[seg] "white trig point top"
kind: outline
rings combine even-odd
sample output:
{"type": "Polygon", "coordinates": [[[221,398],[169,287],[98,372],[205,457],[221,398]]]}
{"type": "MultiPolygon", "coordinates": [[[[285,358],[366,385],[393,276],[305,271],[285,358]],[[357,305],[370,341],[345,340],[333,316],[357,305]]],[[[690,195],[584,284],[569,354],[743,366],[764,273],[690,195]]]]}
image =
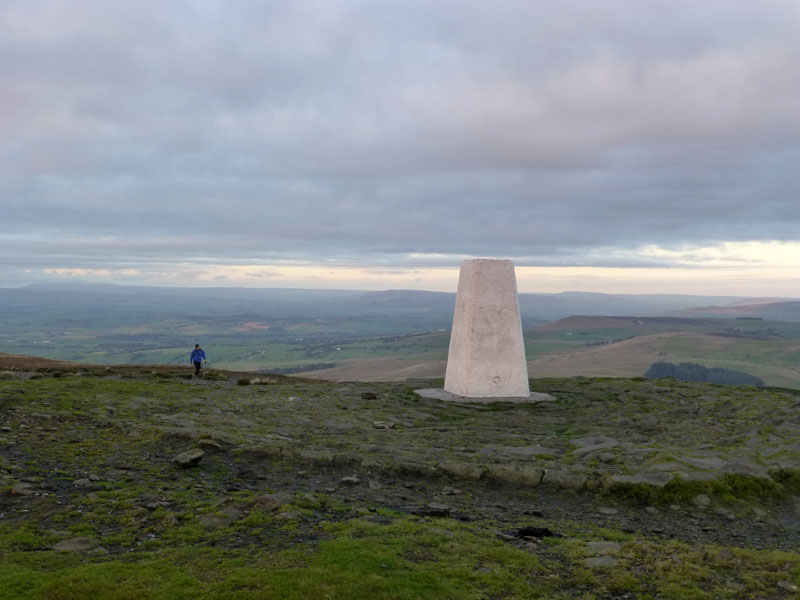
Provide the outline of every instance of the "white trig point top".
{"type": "Polygon", "coordinates": [[[445,391],[463,397],[526,397],[530,396],[514,266],[511,260],[476,259],[464,261],[461,267],[452,328],[444,387],[445,391]]]}

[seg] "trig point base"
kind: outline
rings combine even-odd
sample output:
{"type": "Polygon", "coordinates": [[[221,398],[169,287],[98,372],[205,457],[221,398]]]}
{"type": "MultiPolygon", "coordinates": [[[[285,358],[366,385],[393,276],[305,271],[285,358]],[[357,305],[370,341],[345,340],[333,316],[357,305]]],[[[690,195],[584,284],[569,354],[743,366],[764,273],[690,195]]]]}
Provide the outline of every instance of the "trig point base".
{"type": "Polygon", "coordinates": [[[513,263],[509,260],[477,259],[465,261],[461,267],[448,356],[444,390],[458,396],[480,398],[497,397],[512,398],[529,397],[527,366],[522,334],[516,281],[513,263]]]}

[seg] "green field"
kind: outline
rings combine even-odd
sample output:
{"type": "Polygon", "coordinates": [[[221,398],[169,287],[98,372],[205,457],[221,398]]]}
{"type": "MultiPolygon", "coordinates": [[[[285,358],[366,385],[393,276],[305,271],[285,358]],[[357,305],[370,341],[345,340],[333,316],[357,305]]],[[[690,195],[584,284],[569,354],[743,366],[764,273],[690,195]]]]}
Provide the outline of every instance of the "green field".
{"type": "MultiPolygon", "coordinates": [[[[447,355],[453,295],[409,292],[364,293],[336,291],[260,290],[170,290],[123,288],[96,292],[58,292],[36,289],[0,290],[0,352],[100,364],[186,364],[195,342],[204,346],[212,366],[238,370],[293,372],[320,370],[334,378],[366,378],[358,361],[368,361],[375,380],[414,377],[417,372],[430,376],[442,371],[447,355]]],[[[537,376],[614,375],[641,376],[654,361],[688,362],[743,371],[761,377],[770,385],[800,387],[800,321],[767,321],[760,318],[600,317],[569,317],[550,323],[533,323],[524,314],[544,314],[542,310],[555,310],[554,296],[521,297],[526,351],[531,373],[537,376]]],[[[559,296],[561,310],[585,308],[598,301],[633,302],[623,297],[559,296]]]]}
{"type": "MultiPolygon", "coordinates": [[[[36,330],[0,334],[0,348],[3,352],[98,364],[186,364],[195,340],[203,344],[212,366],[226,369],[255,371],[320,368],[377,358],[394,358],[422,363],[446,360],[449,341],[449,333],[380,335],[321,332],[301,334],[281,328],[243,332],[231,331],[242,324],[204,325],[206,332],[202,337],[185,335],[186,325],[160,322],[150,326],[152,332],[129,333],[88,331],[44,332],[36,330]]],[[[671,321],[656,319],[621,320],[616,326],[610,326],[607,318],[582,318],[524,330],[526,353],[529,361],[541,361],[554,357],[563,357],[562,369],[574,364],[573,370],[550,373],[537,366],[539,376],[584,374],[603,375],[642,375],[650,364],[657,361],[688,362],[743,371],[763,378],[769,384],[800,388],[800,324],[792,322],[742,321],[726,319],[684,319],[671,321]]]]}

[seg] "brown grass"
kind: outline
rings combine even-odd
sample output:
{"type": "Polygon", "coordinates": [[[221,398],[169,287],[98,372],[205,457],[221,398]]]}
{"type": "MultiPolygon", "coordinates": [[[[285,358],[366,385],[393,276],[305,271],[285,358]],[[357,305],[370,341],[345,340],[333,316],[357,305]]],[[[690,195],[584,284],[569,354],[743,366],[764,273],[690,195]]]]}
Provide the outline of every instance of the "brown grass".
{"type": "Polygon", "coordinates": [[[12,369],[19,368],[41,368],[65,366],[74,366],[76,363],[65,361],[34,357],[11,354],[4,353],[0,353],[0,368],[12,369]]]}
{"type": "Polygon", "coordinates": [[[312,371],[298,374],[305,378],[335,381],[349,381],[380,382],[403,381],[410,378],[440,378],[445,376],[446,361],[427,361],[402,359],[388,358],[356,359],[345,361],[333,368],[312,371]]]}

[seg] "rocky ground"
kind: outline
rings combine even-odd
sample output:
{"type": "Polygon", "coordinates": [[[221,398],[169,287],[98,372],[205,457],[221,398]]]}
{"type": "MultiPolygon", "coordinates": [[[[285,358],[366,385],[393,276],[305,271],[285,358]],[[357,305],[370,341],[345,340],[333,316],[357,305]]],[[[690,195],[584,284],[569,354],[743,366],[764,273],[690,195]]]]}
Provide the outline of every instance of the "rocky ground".
{"type": "Polygon", "coordinates": [[[339,384],[278,377],[211,372],[199,379],[182,369],[140,367],[110,368],[54,365],[32,369],[16,363],[0,373],[0,540],[0,554],[18,560],[36,553],[65,553],[102,562],[141,552],[162,552],[185,541],[239,551],[267,543],[273,551],[311,547],[330,537],[329,524],[369,521],[377,526],[407,519],[441,529],[443,523],[462,524],[476,535],[563,566],[592,584],[569,580],[557,593],[584,598],[728,597],[713,583],[700,584],[684,574],[685,595],[666,595],[647,581],[649,571],[659,571],[642,556],[678,543],[667,555],[679,561],[693,548],[704,548],[723,571],[733,564],[742,570],[742,553],[784,551],[765,575],[746,585],[735,578],[720,579],[733,598],[751,585],[763,598],[794,595],[800,582],[800,470],[800,392],[781,389],[740,388],[637,379],[588,379],[532,380],[532,388],[555,399],[531,404],[469,405],[422,398],[414,389],[436,385],[430,381],[383,384],[339,384]],[[606,569],[633,579],[612,589],[596,574],[606,569]]]}

